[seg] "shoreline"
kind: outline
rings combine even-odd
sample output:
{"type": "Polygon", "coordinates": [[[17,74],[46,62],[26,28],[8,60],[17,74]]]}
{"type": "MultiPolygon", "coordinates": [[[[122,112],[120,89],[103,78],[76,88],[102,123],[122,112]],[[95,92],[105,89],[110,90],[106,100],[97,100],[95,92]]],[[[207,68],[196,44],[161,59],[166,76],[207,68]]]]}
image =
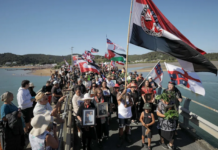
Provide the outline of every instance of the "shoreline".
{"type": "MultiPolygon", "coordinates": [[[[17,66],[15,67],[0,67],[0,68],[7,69],[17,69],[17,70],[21,69],[25,69],[31,71],[26,74],[37,76],[50,76],[52,71],[52,73],[57,69],[51,68],[44,68],[36,66],[17,66]]],[[[137,69],[130,71],[132,72],[136,71],[141,73],[144,72],[150,72],[157,63],[139,63],[135,64],[128,64],[128,68],[135,68],[137,69]],[[142,68],[138,69],[140,68],[138,67],[144,67],[142,68]]],[[[163,71],[167,71],[166,67],[165,67],[164,63],[160,62],[162,63],[160,63],[163,71]]],[[[181,65],[177,62],[170,62],[170,64],[178,66],[180,66],[181,65]]],[[[218,68],[218,61],[211,61],[214,65],[218,68]]],[[[117,64],[115,65],[119,68],[117,69],[121,69],[126,66],[124,65],[117,65],[117,64]]]]}

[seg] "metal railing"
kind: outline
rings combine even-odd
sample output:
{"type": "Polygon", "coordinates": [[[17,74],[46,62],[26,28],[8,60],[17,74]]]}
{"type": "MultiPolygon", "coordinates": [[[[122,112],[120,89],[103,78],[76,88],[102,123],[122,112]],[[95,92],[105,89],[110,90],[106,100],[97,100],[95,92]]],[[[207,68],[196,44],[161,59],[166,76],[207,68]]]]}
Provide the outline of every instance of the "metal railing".
{"type": "Polygon", "coordinates": [[[66,125],[66,118],[68,109],[67,105],[68,107],[69,95],[70,94],[66,94],[66,101],[64,103],[64,112],[62,114],[62,119],[65,120],[65,122],[60,125],[60,128],[58,136],[59,141],[59,145],[57,150],[61,150],[62,148],[63,138],[64,128],[65,123],[66,125]]]}

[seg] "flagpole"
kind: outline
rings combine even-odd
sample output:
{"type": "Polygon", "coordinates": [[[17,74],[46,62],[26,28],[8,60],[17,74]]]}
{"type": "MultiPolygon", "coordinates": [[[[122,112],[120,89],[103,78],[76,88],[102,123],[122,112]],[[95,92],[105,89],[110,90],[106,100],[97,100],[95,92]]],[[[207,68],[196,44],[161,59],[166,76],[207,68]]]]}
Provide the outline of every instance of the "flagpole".
{"type": "Polygon", "coordinates": [[[151,72],[160,61],[160,59],[156,64],[151,70],[149,73],[140,84],[138,87],[140,87],[146,79],[150,74],[151,72]]]}
{"type": "Polygon", "coordinates": [[[74,64],[73,57],[73,47],[71,47],[71,60],[72,68],[74,64]]]}
{"type": "Polygon", "coordinates": [[[128,29],[127,44],[126,59],[126,64],[125,79],[125,91],[127,87],[127,79],[126,81],[127,77],[128,65],[128,55],[129,45],[129,41],[130,27],[132,12],[132,8],[133,0],[131,0],[131,5],[130,9],[129,22],[128,29]]]}

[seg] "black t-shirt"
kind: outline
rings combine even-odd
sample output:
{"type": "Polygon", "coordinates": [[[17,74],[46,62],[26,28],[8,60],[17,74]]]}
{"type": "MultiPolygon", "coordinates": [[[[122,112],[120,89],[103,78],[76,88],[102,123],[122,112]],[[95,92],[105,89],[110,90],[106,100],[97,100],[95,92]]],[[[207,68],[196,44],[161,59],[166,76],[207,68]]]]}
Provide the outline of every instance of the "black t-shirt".
{"type": "MultiPolygon", "coordinates": [[[[51,91],[52,95],[53,93],[57,95],[62,95],[62,92],[60,88],[59,87],[57,88],[54,86],[51,91]]],[[[60,98],[61,97],[58,97],[52,96],[52,100],[53,102],[57,102],[60,98]]]]}
{"type": "Polygon", "coordinates": [[[138,91],[133,92],[131,91],[130,90],[129,94],[133,99],[134,100],[134,104],[139,101],[139,96],[138,91]]]}
{"type": "Polygon", "coordinates": [[[51,92],[52,86],[50,85],[48,86],[44,86],[42,87],[42,91],[43,93],[50,92],[51,92]]]}

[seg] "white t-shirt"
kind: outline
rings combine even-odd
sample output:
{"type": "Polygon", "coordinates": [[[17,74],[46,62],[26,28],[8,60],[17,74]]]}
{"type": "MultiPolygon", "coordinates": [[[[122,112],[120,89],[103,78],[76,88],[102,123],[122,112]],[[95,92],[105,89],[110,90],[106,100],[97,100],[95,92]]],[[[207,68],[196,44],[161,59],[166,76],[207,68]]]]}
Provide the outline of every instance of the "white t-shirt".
{"type": "MultiPolygon", "coordinates": [[[[118,118],[123,119],[127,119],[132,117],[132,113],[131,106],[127,107],[127,109],[124,105],[124,103],[122,100],[121,102],[118,106],[118,118]]],[[[128,96],[127,98],[126,96],[126,102],[128,105],[129,100],[128,96]]]]}
{"type": "Polygon", "coordinates": [[[116,86],[115,85],[113,81],[112,80],[108,81],[106,78],[107,86],[109,88],[116,86]]]}

